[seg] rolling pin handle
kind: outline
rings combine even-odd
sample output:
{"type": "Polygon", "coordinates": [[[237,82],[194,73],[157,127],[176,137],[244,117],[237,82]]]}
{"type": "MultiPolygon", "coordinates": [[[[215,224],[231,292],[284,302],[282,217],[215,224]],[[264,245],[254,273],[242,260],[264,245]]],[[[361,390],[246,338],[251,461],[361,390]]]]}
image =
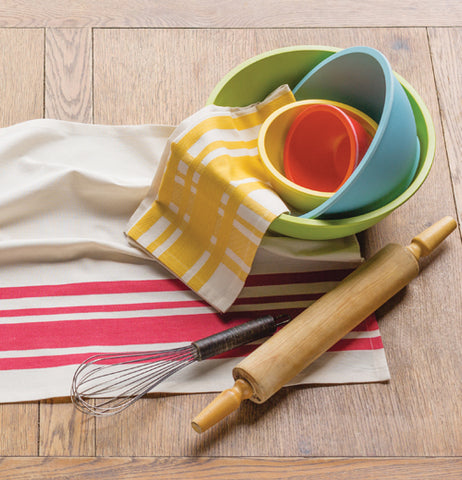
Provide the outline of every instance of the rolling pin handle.
{"type": "Polygon", "coordinates": [[[426,256],[432,252],[457,226],[455,219],[447,215],[412,239],[411,244],[406,247],[410,250],[416,258],[417,260],[421,257],[426,256]]]}
{"type": "Polygon", "coordinates": [[[220,394],[200,413],[193,419],[192,424],[193,429],[198,433],[201,433],[213,426],[228,415],[239,408],[242,401],[250,398],[253,394],[253,390],[249,383],[242,379],[238,379],[232,388],[225,390],[220,394]]]}

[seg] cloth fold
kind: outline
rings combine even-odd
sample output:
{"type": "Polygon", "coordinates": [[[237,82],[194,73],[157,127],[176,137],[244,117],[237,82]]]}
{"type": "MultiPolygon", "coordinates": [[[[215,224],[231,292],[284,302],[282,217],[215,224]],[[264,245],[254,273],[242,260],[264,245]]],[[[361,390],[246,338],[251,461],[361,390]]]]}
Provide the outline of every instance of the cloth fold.
{"type": "MultiPolygon", "coordinates": [[[[265,313],[288,313],[295,315],[332,287],[361,262],[359,247],[355,237],[315,242],[265,235],[258,248],[250,273],[240,294],[226,314],[220,314],[172,275],[150,255],[129,244],[123,232],[129,218],[147,195],[167,142],[176,127],[151,125],[131,126],[105,126],[41,119],[14,125],[0,130],[0,402],[27,401],[68,395],[73,374],[78,364],[91,355],[102,352],[120,352],[175,348],[265,313]]],[[[372,316],[349,334],[294,381],[298,383],[344,383],[381,381],[390,378],[377,322],[372,316]]],[[[229,386],[231,370],[256,345],[251,346],[193,365],[157,388],[160,392],[193,392],[220,391],[229,386]]]]}
{"type": "Polygon", "coordinates": [[[182,122],[171,136],[164,152],[161,166],[151,188],[148,197],[139,207],[128,224],[127,235],[220,312],[226,311],[239,294],[249,273],[258,247],[271,222],[279,215],[290,210],[269,185],[258,153],[257,138],[262,123],[274,110],[296,100],[288,86],[282,85],[261,102],[245,107],[231,107],[207,106],[182,122]]]}

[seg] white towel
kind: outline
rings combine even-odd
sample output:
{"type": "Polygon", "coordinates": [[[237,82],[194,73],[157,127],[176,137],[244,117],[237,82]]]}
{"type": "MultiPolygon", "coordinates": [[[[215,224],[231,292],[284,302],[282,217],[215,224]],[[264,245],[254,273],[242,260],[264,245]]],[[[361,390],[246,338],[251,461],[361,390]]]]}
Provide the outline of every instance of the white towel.
{"type": "MultiPolygon", "coordinates": [[[[43,119],[30,121],[0,129],[0,402],[33,400],[68,395],[74,370],[83,359],[96,352],[139,350],[180,346],[266,311],[295,313],[332,286],[361,260],[355,237],[326,242],[314,242],[266,236],[258,250],[254,265],[241,295],[225,317],[219,314],[169,273],[151,257],[128,243],[123,231],[128,220],[147,193],[162,153],[174,127],[150,125],[140,126],[98,126],[43,119]]],[[[343,383],[387,380],[389,374],[377,324],[371,317],[295,381],[303,383],[343,383]]],[[[245,352],[238,351],[224,358],[208,360],[190,367],[160,386],[156,391],[171,392],[220,391],[230,385],[231,369],[245,352]]]]}

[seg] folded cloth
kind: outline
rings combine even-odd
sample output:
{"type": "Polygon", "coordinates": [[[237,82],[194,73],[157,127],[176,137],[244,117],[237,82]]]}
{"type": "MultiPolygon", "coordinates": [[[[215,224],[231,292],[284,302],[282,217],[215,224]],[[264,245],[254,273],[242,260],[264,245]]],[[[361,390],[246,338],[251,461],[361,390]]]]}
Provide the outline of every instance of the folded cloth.
{"type": "Polygon", "coordinates": [[[219,311],[226,311],[240,292],[249,273],[258,247],[271,222],[279,215],[289,210],[268,183],[257,149],[258,132],[262,123],[276,109],[296,100],[288,86],[283,84],[262,102],[245,107],[207,106],[182,122],[172,135],[163,154],[164,169],[160,168],[149,193],[131,219],[127,228],[127,235],[155,257],[174,274],[219,311]]]}
{"type": "MultiPolygon", "coordinates": [[[[332,287],[362,260],[355,237],[317,242],[264,235],[243,290],[227,313],[220,314],[172,275],[152,257],[127,243],[123,230],[130,216],[147,194],[167,141],[176,127],[150,125],[136,126],[102,126],[43,119],[27,122],[0,129],[0,346],[0,402],[26,401],[68,395],[73,374],[78,364],[93,353],[175,348],[267,312],[295,314],[332,287]]],[[[300,383],[344,383],[381,381],[390,378],[377,322],[371,317],[343,339],[293,382],[300,383]]],[[[220,391],[229,386],[232,367],[256,345],[192,365],[157,388],[160,392],[189,392],[220,391]]]]}

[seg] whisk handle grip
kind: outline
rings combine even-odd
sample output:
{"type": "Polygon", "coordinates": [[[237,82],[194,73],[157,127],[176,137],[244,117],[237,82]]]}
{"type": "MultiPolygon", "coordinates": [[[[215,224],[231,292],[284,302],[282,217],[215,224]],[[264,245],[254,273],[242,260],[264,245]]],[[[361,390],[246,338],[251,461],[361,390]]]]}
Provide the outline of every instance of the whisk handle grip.
{"type": "Polygon", "coordinates": [[[239,346],[244,345],[253,341],[259,339],[272,335],[280,324],[272,315],[267,315],[247,322],[191,343],[197,350],[195,360],[200,361],[228,351],[239,346]]]}

